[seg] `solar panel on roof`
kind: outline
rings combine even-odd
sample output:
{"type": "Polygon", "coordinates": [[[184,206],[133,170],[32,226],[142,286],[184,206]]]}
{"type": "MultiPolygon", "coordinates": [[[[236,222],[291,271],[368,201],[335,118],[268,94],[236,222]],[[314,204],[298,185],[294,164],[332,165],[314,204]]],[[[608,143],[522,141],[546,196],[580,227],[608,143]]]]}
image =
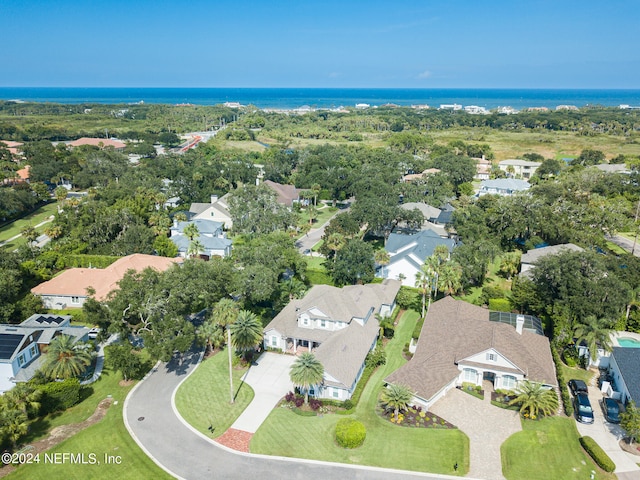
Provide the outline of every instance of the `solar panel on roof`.
{"type": "Polygon", "coordinates": [[[0,359],[5,360],[9,360],[15,351],[20,344],[24,336],[19,334],[0,334],[0,359]]]}

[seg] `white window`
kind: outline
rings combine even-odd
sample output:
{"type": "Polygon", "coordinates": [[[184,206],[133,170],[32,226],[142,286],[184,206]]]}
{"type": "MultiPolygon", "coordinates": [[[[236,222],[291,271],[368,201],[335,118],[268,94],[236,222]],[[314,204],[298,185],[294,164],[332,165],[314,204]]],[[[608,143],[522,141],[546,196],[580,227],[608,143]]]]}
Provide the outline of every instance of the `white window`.
{"type": "Polygon", "coordinates": [[[79,297],[75,296],[72,296],[71,298],[71,302],[76,304],[79,303],[79,297]]]}
{"type": "Polygon", "coordinates": [[[277,336],[272,336],[271,339],[271,345],[274,347],[278,346],[278,340],[277,336]]]}
{"type": "Polygon", "coordinates": [[[473,369],[465,368],[463,371],[463,381],[468,382],[474,383],[475,384],[477,380],[477,372],[473,369]]]}
{"type": "Polygon", "coordinates": [[[303,317],[303,323],[304,325],[308,325],[309,324],[309,320],[308,317],[303,317]]]}
{"type": "Polygon", "coordinates": [[[515,389],[517,381],[516,377],[509,375],[504,375],[502,381],[502,385],[504,389],[515,389]]]}
{"type": "Polygon", "coordinates": [[[33,344],[30,348],[30,354],[33,356],[35,356],[37,352],[37,347],[34,345],[33,344]]]}
{"type": "Polygon", "coordinates": [[[339,398],[339,390],[335,388],[333,390],[333,397],[335,398],[339,398]]]}
{"type": "Polygon", "coordinates": [[[23,357],[22,355],[18,357],[18,365],[20,366],[24,365],[25,361],[24,356],[23,357]]]}
{"type": "Polygon", "coordinates": [[[326,328],[326,322],[323,318],[321,321],[320,319],[320,327],[325,328],[326,328]]]}
{"type": "Polygon", "coordinates": [[[497,357],[495,353],[492,353],[490,352],[486,354],[486,359],[489,361],[496,361],[497,359],[497,357]]]}

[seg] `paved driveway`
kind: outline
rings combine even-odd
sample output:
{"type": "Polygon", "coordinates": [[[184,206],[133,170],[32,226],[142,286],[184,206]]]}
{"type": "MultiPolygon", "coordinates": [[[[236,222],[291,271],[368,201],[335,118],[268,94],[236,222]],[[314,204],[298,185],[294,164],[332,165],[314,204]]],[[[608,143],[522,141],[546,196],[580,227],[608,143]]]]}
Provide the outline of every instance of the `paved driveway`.
{"type": "Polygon", "coordinates": [[[162,468],[175,477],[191,480],[282,478],[302,480],[332,478],[345,478],[357,480],[460,479],[453,476],[400,471],[380,468],[346,465],[316,461],[238,453],[225,448],[186,425],[172,405],[172,396],[179,385],[196,366],[199,361],[199,354],[189,354],[180,360],[175,359],[167,364],[162,363],[130,392],[125,402],[124,417],[127,428],[138,445],[162,468]]]}
{"type": "Polygon", "coordinates": [[[500,448],[503,442],[511,435],[522,430],[518,412],[499,408],[490,404],[490,395],[486,394],[484,400],[478,399],[458,389],[452,389],[441,399],[434,404],[430,411],[459,427],[470,438],[470,467],[469,476],[491,480],[503,480],[500,448]]]}
{"type": "Polygon", "coordinates": [[[264,352],[244,376],[243,380],[254,389],[254,399],[238,418],[231,428],[248,432],[255,433],[274,407],[283,396],[294,388],[289,376],[290,365],[295,361],[296,356],[264,352]]]}
{"type": "Polygon", "coordinates": [[[594,413],[594,423],[589,425],[576,422],[578,430],[581,436],[591,436],[598,444],[609,456],[616,465],[615,473],[619,478],[632,479],[640,479],[640,469],[636,462],[640,462],[640,456],[634,456],[622,450],[619,445],[619,441],[624,435],[622,428],[618,425],[606,422],[599,401],[604,397],[597,387],[589,386],[589,397],[594,413]],[[617,475],[624,472],[633,472],[626,475],[617,475]]]}

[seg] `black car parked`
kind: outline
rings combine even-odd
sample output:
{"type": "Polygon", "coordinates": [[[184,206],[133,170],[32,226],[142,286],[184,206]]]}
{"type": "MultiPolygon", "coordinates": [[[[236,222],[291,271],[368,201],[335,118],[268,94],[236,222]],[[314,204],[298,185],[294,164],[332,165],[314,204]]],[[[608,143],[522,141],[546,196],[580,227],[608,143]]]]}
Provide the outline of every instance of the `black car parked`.
{"type": "Polygon", "coordinates": [[[582,423],[589,424],[593,423],[594,421],[593,409],[592,408],[588,397],[586,393],[578,392],[574,398],[574,407],[577,420],[582,423]]]}
{"type": "Polygon", "coordinates": [[[573,379],[571,379],[568,383],[569,389],[570,387],[571,392],[574,396],[578,393],[588,393],[588,388],[585,382],[581,380],[573,379]]]}
{"type": "Polygon", "coordinates": [[[620,414],[620,406],[617,401],[611,398],[603,398],[601,405],[605,418],[608,422],[613,423],[620,423],[619,412],[620,414]]]}

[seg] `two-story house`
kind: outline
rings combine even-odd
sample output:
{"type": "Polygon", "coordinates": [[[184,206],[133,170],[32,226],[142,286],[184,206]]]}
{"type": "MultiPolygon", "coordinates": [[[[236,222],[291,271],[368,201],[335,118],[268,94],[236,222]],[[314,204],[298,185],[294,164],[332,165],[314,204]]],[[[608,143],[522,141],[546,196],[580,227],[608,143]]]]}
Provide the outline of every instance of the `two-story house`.
{"type": "Polygon", "coordinates": [[[303,299],[291,301],[264,329],[264,347],[292,354],[311,351],[323,365],[325,371],[323,384],[314,389],[312,393],[315,397],[342,400],[350,398],[364,369],[366,356],[375,346],[379,330],[379,323],[376,315],[389,316],[395,306],[395,298],[401,285],[399,281],[387,279],[380,284],[355,285],[341,288],[325,285],[315,285],[303,299]]]}

